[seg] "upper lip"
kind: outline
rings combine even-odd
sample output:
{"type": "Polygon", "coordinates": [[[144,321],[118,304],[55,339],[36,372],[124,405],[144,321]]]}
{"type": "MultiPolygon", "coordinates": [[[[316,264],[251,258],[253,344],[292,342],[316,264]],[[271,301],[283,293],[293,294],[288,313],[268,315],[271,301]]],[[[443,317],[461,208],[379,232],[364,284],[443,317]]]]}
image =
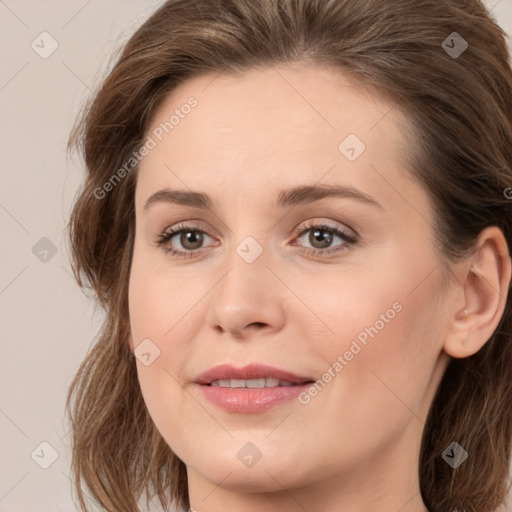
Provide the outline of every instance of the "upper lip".
{"type": "Polygon", "coordinates": [[[280,380],[287,381],[297,384],[303,384],[314,380],[310,377],[297,375],[278,368],[262,364],[253,363],[242,367],[237,367],[227,364],[223,364],[215,366],[197,376],[194,382],[198,384],[209,384],[213,381],[217,380],[236,379],[241,379],[246,380],[264,378],[275,378],[280,380]]]}

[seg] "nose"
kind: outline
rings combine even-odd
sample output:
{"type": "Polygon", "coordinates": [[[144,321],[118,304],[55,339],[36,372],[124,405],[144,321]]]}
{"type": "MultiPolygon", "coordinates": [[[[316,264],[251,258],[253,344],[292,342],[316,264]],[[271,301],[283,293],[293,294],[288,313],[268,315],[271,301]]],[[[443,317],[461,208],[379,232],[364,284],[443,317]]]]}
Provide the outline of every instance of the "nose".
{"type": "Polygon", "coordinates": [[[255,334],[259,336],[277,332],[283,327],[285,320],[286,289],[276,276],[275,270],[270,268],[271,263],[270,252],[266,250],[251,237],[246,241],[235,247],[225,260],[226,269],[208,294],[210,303],[206,320],[207,325],[220,335],[241,340],[246,339],[255,334]]]}

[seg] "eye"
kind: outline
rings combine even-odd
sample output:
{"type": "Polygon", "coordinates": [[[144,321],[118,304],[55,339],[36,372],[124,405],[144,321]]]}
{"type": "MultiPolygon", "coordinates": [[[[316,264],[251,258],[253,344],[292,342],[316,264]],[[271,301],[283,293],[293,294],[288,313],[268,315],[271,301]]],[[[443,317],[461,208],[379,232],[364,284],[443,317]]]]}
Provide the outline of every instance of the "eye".
{"type": "Polygon", "coordinates": [[[200,249],[203,243],[205,236],[208,236],[203,229],[198,228],[198,226],[188,226],[184,224],[178,224],[175,228],[167,230],[158,237],[156,241],[158,246],[164,247],[165,252],[173,255],[186,257],[191,256],[200,249]],[[173,238],[176,238],[183,248],[183,250],[175,249],[171,243],[173,238]]]}
{"type": "MultiPolygon", "coordinates": [[[[309,232],[307,240],[313,247],[311,248],[306,247],[304,248],[307,253],[316,256],[323,256],[341,252],[347,250],[349,246],[357,244],[358,240],[357,236],[351,234],[336,226],[332,226],[325,223],[318,223],[310,222],[298,229],[298,237],[300,238],[309,232]],[[331,248],[335,237],[338,237],[343,243],[331,248]]],[[[294,242],[292,245],[296,245],[294,242]]]]}
{"type": "MultiPolygon", "coordinates": [[[[303,249],[308,254],[321,257],[344,251],[348,249],[350,245],[355,245],[358,241],[358,237],[347,232],[337,227],[323,223],[319,223],[309,222],[296,231],[296,235],[299,239],[309,232],[308,242],[314,247],[310,248],[304,246],[303,249]],[[337,236],[343,243],[332,249],[330,247],[334,240],[337,236]]],[[[206,237],[210,238],[200,226],[194,225],[188,226],[182,223],[171,229],[168,229],[158,236],[156,240],[157,246],[163,247],[166,253],[179,257],[190,257],[199,252],[203,244],[206,237]],[[175,237],[183,249],[176,249],[172,242],[175,237]]],[[[294,241],[291,245],[297,245],[294,241]]]]}

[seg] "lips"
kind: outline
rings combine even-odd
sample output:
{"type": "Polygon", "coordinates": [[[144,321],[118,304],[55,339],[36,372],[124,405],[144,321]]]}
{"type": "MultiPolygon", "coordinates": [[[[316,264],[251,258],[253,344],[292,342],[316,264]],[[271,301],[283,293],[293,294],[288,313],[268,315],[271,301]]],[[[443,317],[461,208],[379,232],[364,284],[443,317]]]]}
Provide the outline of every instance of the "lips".
{"type": "Polygon", "coordinates": [[[202,373],[194,379],[196,384],[209,385],[213,382],[231,380],[240,381],[248,381],[260,379],[273,379],[290,383],[294,385],[300,385],[315,381],[312,377],[297,375],[281,369],[261,364],[254,363],[243,367],[236,367],[226,364],[216,366],[202,373]]]}
{"type": "Polygon", "coordinates": [[[214,405],[230,413],[262,413],[271,408],[290,402],[311,385],[314,381],[311,377],[298,375],[281,369],[265,365],[253,363],[247,366],[238,368],[230,365],[219,365],[199,375],[194,382],[203,397],[214,405]]]}

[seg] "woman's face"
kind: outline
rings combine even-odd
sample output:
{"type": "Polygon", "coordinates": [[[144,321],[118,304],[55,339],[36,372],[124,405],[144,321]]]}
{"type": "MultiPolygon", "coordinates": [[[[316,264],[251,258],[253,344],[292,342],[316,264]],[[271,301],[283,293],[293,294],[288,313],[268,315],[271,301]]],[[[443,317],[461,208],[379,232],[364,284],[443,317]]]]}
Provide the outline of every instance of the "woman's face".
{"type": "Polygon", "coordinates": [[[448,360],[443,348],[448,289],[434,245],[431,208],[425,190],[410,179],[405,163],[406,142],[399,130],[400,114],[393,105],[366,93],[333,70],[296,65],[253,70],[238,77],[208,75],[182,83],[158,109],[147,134],[148,153],[140,164],[136,193],[136,233],[129,289],[131,345],[136,350],[139,381],[149,411],[161,435],[187,466],[190,485],[206,482],[204,495],[216,487],[215,495],[226,491],[265,492],[308,487],[328,482],[358,483],[357,493],[367,478],[379,495],[386,495],[386,477],[416,483],[419,443],[430,403],[448,360]],[[201,374],[220,365],[231,365],[226,374],[208,374],[203,381],[239,379],[212,385],[198,384],[201,374]],[[274,368],[262,373],[234,371],[255,363],[274,368]],[[157,241],[174,229],[185,229],[159,246],[157,241]],[[289,387],[286,376],[275,369],[295,375],[297,383],[289,387]],[[339,195],[324,194],[328,187],[340,187],[339,195]],[[209,196],[206,207],[197,195],[209,196]]]}

